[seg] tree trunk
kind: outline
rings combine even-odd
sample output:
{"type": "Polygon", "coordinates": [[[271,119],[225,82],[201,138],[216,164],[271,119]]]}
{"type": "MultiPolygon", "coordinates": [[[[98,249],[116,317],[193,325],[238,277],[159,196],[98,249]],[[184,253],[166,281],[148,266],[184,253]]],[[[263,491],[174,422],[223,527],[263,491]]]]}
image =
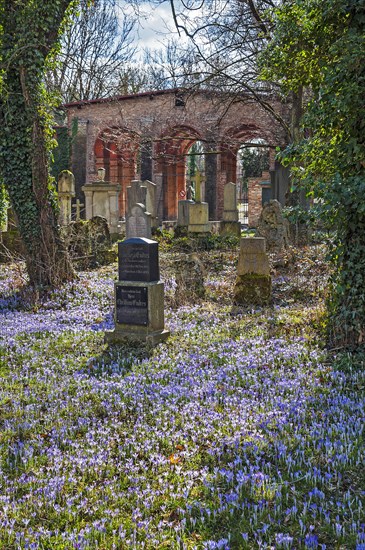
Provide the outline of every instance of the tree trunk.
{"type": "Polygon", "coordinates": [[[14,70],[8,76],[13,76],[8,86],[8,91],[16,100],[1,107],[2,143],[0,157],[3,162],[3,177],[17,221],[24,248],[26,264],[31,286],[58,286],[63,282],[71,280],[76,276],[60,233],[57,217],[56,191],[52,188],[48,171],[48,153],[44,126],[38,113],[38,108],[32,104],[31,97],[27,92],[21,72],[14,70]]]}
{"type": "Polygon", "coordinates": [[[33,285],[52,286],[58,286],[65,281],[72,280],[75,274],[65,246],[61,238],[54,204],[52,204],[49,188],[48,159],[46,144],[44,138],[44,130],[40,124],[40,120],[35,120],[33,128],[33,150],[32,173],[33,191],[39,214],[39,238],[31,246],[32,254],[27,254],[26,261],[30,280],[33,285]]]}
{"type": "MultiPolygon", "coordinates": [[[[296,92],[292,93],[291,127],[291,138],[293,143],[299,143],[302,136],[301,121],[303,114],[303,88],[301,85],[296,92]]],[[[305,245],[309,243],[310,231],[307,222],[303,222],[299,218],[295,223],[291,223],[289,229],[291,240],[297,245],[305,245]]],[[[304,190],[302,189],[293,189],[288,192],[286,200],[286,205],[290,207],[299,208],[302,210],[309,210],[309,203],[304,190]]]]}
{"type": "Polygon", "coordinates": [[[50,13],[46,2],[6,0],[2,16],[2,35],[0,56],[3,62],[3,75],[0,103],[0,163],[2,176],[10,197],[11,203],[18,221],[18,226],[24,247],[29,278],[31,286],[58,286],[63,282],[74,278],[75,274],[60,234],[57,218],[57,210],[56,195],[49,176],[49,148],[51,135],[49,110],[43,89],[43,81],[46,58],[58,38],[59,27],[72,0],[55,0],[50,13]]]}

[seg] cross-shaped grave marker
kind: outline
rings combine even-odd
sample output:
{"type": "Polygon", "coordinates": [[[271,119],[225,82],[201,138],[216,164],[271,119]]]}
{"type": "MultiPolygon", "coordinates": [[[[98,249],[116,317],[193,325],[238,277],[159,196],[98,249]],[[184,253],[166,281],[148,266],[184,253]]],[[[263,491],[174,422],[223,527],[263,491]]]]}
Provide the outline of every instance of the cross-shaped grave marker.
{"type": "Polygon", "coordinates": [[[80,215],[81,213],[81,208],[85,206],[83,202],[82,204],[78,198],[76,201],[76,204],[72,206],[76,211],[76,221],[80,221],[81,217],[80,215]]]}

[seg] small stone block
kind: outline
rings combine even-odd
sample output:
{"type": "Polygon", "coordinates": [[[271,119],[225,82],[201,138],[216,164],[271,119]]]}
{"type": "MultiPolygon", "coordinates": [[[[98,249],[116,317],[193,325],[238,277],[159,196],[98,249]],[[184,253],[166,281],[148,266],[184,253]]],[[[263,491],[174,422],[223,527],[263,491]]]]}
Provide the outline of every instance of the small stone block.
{"type": "Polygon", "coordinates": [[[169,331],[164,328],[164,285],[160,282],[151,282],[147,283],[137,282],[129,282],[127,285],[122,282],[115,283],[115,330],[106,332],[105,337],[105,341],[112,343],[122,342],[126,340],[146,342],[154,345],[161,341],[165,340],[169,335],[169,331]]]}
{"type": "Polygon", "coordinates": [[[147,282],[158,281],[160,277],[159,272],[158,242],[145,238],[136,238],[128,239],[118,243],[118,254],[119,276],[119,281],[136,281],[147,282]]]}
{"type": "Polygon", "coordinates": [[[240,250],[237,271],[239,276],[247,274],[254,274],[266,276],[270,276],[270,267],[268,257],[265,251],[265,238],[242,238],[240,242],[240,250]]]}
{"type": "Polygon", "coordinates": [[[240,253],[266,253],[266,243],[265,238],[259,237],[243,237],[240,242],[240,253]]]}

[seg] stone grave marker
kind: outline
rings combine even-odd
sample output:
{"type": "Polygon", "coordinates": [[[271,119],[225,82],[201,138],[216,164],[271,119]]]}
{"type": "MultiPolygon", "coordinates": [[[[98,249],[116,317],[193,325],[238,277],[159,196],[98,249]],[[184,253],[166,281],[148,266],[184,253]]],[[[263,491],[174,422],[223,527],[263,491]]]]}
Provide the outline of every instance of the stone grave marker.
{"type": "Polygon", "coordinates": [[[137,238],[130,238],[118,244],[118,268],[119,280],[154,282],[159,281],[158,243],[152,240],[137,238]]]}
{"type": "Polygon", "coordinates": [[[158,243],[150,239],[144,238],[132,238],[118,243],[118,269],[119,281],[115,283],[115,330],[106,333],[105,337],[108,342],[117,343],[127,339],[147,342],[154,345],[167,339],[170,332],[164,328],[164,285],[159,279],[158,243]]]}
{"type": "Polygon", "coordinates": [[[142,204],[146,210],[147,208],[147,186],[142,182],[138,180],[132,180],[131,185],[127,187],[127,210],[126,217],[130,216],[133,207],[137,204],[142,204]]]}
{"type": "Polygon", "coordinates": [[[204,274],[204,267],[198,256],[194,253],[181,255],[179,259],[175,262],[175,275],[176,287],[174,299],[176,306],[187,304],[195,303],[205,297],[204,274]]]}
{"type": "Polygon", "coordinates": [[[146,205],[146,211],[151,214],[151,224],[152,228],[158,227],[157,205],[156,198],[156,191],[157,187],[156,184],[148,180],[142,182],[147,189],[145,207],[146,205]]]}
{"type": "Polygon", "coordinates": [[[190,205],[194,204],[194,200],[182,200],[178,201],[178,211],[177,226],[187,227],[189,224],[189,211],[190,205]]]}
{"type": "Polygon", "coordinates": [[[146,212],[145,206],[143,204],[137,203],[130,209],[126,219],[126,238],[128,239],[138,237],[151,239],[151,228],[152,222],[150,213],[146,212]]]}
{"type": "Polygon", "coordinates": [[[74,208],[76,212],[75,213],[75,221],[80,221],[81,219],[81,210],[85,205],[84,203],[80,203],[82,202],[78,199],[77,198],[75,205],[72,206],[72,208],[74,208]]]}
{"type": "Polygon", "coordinates": [[[231,182],[224,185],[224,202],[223,219],[221,223],[221,234],[232,234],[240,237],[241,231],[241,225],[238,220],[237,195],[237,185],[231,182]]]}
{"type": "Polygon", "coordinates": [[[288,246],[289,242],[289,221],[283,217],[281,204],[276,199],[268,201],[270,203],[265,204],[262,210],[257,227],[257,235],[266,239],[267,251],[279,251],[288,246]]]}
{"type": "Polygon", "coordinates": [[[68,170],[64,170],[59,173],[58,179],[58,192],[59,210],[60,208],[59,217],[59,222],[61,226],[65,226],[70,224],[71,220],[71,205],[72,199],[75,195],[75,179],[73,174],[68,170]]]}
{"type": "Polygon", "coordinates": [[[236,304],[259,305],[264,305],[269,303],[271,299],[271,284],[270,267],[268,257],[266,253],[266,246],[265,239],[260,237],[253,237],[251,238],[242,238],[240,242],[240,248],[236,282],[234,292],[234,300],[236,304]]]}
{"type": "Polygon", "coordinates": [[[81,188],[85,196],[85,214],[86,220],[89,220],[96,216],[104,217],[107,221],[111,234],[116,235],[118,234],[119,212],[119,194],[121,190],[120,184],[104,181],[105,175],[105,169],[101,167],[102,168],[98,168],[98,180],[88,183],[81,188]]]}
{"type": "Polygon", "coordinates": [[[194,202],[188,205],[189,213],[188,233],[209,233],[211,229],[211,225],[209,222],[209,207],[208,203],[202,202],[194,202]]]}

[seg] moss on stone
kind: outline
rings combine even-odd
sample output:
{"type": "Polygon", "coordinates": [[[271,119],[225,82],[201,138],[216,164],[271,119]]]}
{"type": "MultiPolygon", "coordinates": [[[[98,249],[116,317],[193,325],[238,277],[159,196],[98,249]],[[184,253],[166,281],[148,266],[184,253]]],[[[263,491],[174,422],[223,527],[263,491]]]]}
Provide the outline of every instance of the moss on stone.
{"type": "Polygon", "coordinates": [[[236,281],[234,292],[234,301],[236,304],[265,305],[271,302],[271,277],[266,275],[250,274],[246,274],[238,277],[236,281]]]}

